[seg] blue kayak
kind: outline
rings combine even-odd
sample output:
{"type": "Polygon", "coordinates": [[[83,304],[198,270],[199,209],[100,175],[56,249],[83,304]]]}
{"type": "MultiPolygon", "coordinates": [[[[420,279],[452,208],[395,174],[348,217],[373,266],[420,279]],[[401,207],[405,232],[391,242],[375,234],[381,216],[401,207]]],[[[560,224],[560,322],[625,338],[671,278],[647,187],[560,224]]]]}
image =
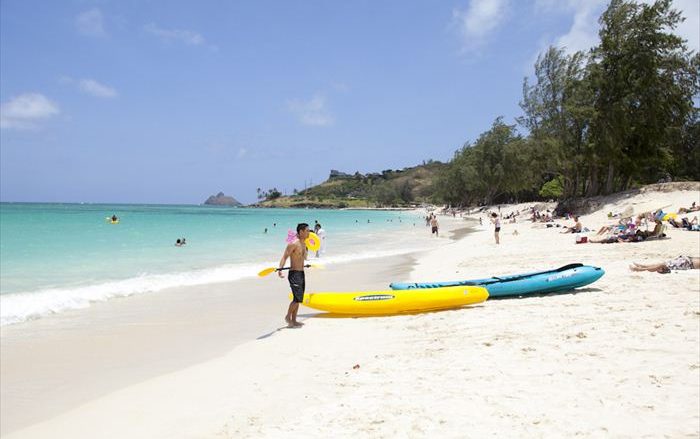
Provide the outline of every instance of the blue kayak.
{"type": "Polygon", "coordinates": [[[565,291],[584,286],[594,282],[604,275],[605,271],[601,268],[579,264],[571,264],[552,270],[480,279],[457,281],[418,283],[391,283],[389,288],[397,290],[424,288],[432,288],[452,286],[481,286],[487,289],[490,297],[517,296],[538,293],[549,293],[565,291]]]}

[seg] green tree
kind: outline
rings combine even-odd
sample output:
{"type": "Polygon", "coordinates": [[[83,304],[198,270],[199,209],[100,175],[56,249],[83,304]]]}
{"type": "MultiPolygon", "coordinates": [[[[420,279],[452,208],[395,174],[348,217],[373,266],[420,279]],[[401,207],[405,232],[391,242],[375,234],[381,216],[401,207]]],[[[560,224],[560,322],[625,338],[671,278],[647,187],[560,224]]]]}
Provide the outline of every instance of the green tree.
{"type": "Polygon", "coordinates": [[[559,176],[545,183],[540,190],[539,195],[544,198],[550,199],[557,199],[561,197],[564,193],[563,180],[562,176],[559,176]]]}
{"type": "Polygon", "coordinates": [[[660,172],[672,166],[671,149],[680,136],[674,135],[686,124],[693,111],[692,97],[698,90],[698,72],[683,40],[671,32],[682,20],[680,13],[671,9],[671,0],[658,0],[650,5],[623,0],[613,0],[601,17],[600,46],[595,49],[592,76],[597,92],[595,106],[596,114],[593,126],[597,155],[602,162],[604,177],[604,193],[626,189],[635,181],[647,182],[654,181],[660,172]]]}
{"type": "Polygon", "coordinates": [[[409,180],[410,179],[405,179],[403,183],[400,184],[398,191],[399,197],[403,203],[407,204],[412,202],[414,198],[413,193],[413,186],[409,180]]]}
{"type": "Polygon", "coordinates": [[[520,124],[529,130],[532,147],[532,164],[539,168],[543,178],[550,180],[555,174],[562,177],[564,192],[568,195],[575,195],[583,185],[582,170],[586,162],[591,158],[587,151],[589,127],[593,112],[593,94],[587,74],[587,57],[580,51],[568,57],[562,49],[551,47],[538,58],[535,65],[535,83],[530,85],[527,77],[523,81],[523,98],[520,105],[524,112],[523,116],[517,119],[520,124]]]}
{"type": "Polygon", "coordinates": [[[466,144],[456,152],[452,161],[436,179],[434,186],[441,200],[454,205],[465,205],[484,202],[488,204],[499,198],[516,196],[521,191],[531,189],[533,172],[528,159],[530,155],[529,146],[517,133],[514,126],[506,125],[500,116],[493,123],[491,129],[483,133],[473,145],[466,144]]]}
{"type": "Polygon", "coordinates": [[[273,188],[263,193],[266,200],[273,200],[278,198],[282,196],[282,194],[277,188],[273,188]]]}
{"type": "Polygon", "coordinates": [[[674,175],[684,179],[693,180],[700,180],[700,118],[698,109],[695,109],[695,114],[682,129],[678,135],[678,139],[673,150],[673,154],[676,159],[672,170],[674,175]]]}
{"type": "Polygon", "coordinates": [[[392,185],[388,184],[382,184],[374,187],[372,191],[372,198],[380,205],[393,205],[397,203],[400,198],[398,192],[392,185]]]}

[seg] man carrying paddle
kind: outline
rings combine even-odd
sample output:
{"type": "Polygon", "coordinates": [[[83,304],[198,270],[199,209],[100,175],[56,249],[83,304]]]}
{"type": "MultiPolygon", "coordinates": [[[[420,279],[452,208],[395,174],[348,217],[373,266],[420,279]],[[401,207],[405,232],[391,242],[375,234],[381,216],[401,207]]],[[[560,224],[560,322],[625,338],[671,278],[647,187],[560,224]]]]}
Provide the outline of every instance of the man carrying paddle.
{"type": "Polygon", "coordinates": [[[293,299],[289,306],[285,320],[290,328],[295,328],[304,325],[297,321],[297,315],[299,304],[303,302],[303,298],[305,289],[305,283],[304,262],[307,257],[307,249],[304,241],[309,237],[309,226],[305,223],[299,223],[296,228],[298,239],[293,242],[288,244],[283,255],[279,265],[278,274],[280,278],[284,277],[282,269],[289,257],[291,264],[288,279],[293,295],[293,299]]]}

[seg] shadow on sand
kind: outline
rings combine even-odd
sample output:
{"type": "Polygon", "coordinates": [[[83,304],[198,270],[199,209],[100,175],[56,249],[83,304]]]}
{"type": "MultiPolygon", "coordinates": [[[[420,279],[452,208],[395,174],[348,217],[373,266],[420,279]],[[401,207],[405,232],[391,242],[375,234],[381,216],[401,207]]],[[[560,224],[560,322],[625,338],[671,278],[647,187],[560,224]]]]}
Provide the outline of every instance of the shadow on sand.
{"type": "Polygon", "coordinates": [[[532,293],[524,295],[518,295],[495,297],[489,297],[487,301],[509,300],[513,300],[534,298],[538,298],[550,296],[569,295],[575,295],[579,293],[596,292],[603,291],[598,288],[581,288],[570,290],[557,292],[541,293],[532,293]]]}
{"type": "MultiPolygon", "coordinates": [[[[305,320],[311,318],[334,319],[388,317],[436,313],[461,309],[477,309],[486,306],[483,302],[479,304],[469,305],[461,307],[433,310],[388,314],[365,315],[345,314],[321,313],[310,313],[300,314],[297,316],[305,320]]],[[[598,292],[603,291],[598,288],[581,288],[572,290],[558,292],[544,293],[535,293],[519,296],[489,297],[488,301],[513,300],[536,298],[564,295],[575,295],[579,293],[598,292]]],[[[267,338],[285,329],[301,329],[299,328],[291,328],[284,326],[255,338],[259,340],[267,338]]]]}

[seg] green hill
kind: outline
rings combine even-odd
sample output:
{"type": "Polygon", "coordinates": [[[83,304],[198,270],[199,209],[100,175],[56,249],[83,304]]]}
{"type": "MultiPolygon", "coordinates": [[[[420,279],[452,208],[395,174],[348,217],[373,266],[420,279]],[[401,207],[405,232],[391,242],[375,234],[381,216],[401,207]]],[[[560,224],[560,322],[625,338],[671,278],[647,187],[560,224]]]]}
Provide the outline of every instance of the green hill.
{"type": "Polygon", "coordinates": [[[347,174],[333,169],[325,182],[289,196],[282,196],[276,189],[261,194],[266,199],[255,205],[262,207],[317,207],[334,208],[357,207],[402,207],[431,201],[433,194],[432,186],[434,178],[446,165],[440,162],[429,161],[425,164],[400,170],[385,170],[380,173],[360,174],[362,173],[347,174]]]}

